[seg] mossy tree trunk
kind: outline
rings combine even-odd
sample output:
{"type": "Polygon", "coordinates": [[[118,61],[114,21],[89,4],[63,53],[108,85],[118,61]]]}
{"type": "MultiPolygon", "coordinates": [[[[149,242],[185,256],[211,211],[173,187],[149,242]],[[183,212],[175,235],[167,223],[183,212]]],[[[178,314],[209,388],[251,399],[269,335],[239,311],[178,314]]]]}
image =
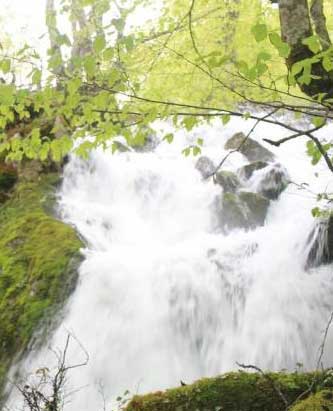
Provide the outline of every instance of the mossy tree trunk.
{"type": "MultiPolygon", "coordinates": [[[[289,57],[285,60],[289,70],[294,64],[303,60],[310,59],[315,54],[309,49],[307,45],[303,44],[303,40],[311,36],[315,33],[320,40],[322,50],[326,50],[331,44],[326,23],[326,18],[324,13],[323,0],[311,0],[311,4],[306,0],[279,0],[279,10],[282,39],[289,45],[291,51],[289,57]]],[[[312,97],[320,93],[326,93],[326,98],[333,98],[333,72],[327,72],[320,62],[312,64],[312,73],[315,77],[310,84],[304,84],[299,81],[299,86],[304,93],[312,97]]]]}

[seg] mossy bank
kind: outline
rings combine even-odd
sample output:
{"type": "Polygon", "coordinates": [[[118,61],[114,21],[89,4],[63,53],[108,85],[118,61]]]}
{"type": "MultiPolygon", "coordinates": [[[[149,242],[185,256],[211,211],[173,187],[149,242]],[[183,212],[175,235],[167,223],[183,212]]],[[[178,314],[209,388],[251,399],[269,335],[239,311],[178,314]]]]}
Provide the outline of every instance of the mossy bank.
{"type": "Polygon", "coordinates": [[[55,193],[56,186],[59,182],[59,173],[53,172],[44,172],[36,174],[33,178],[25,178],[24,174],[17,177],[13,169],[3,165],[0,169],[0,244],[0,402],[5,380],[5,376],[13,360],[22,355],[30,343],[35,332],[40,328],[41,324],[46,324],[53,317],[54,311],[62,305],[75,285],[82,244],[72,227],[66,225],[54,217],[55,193]]]}
{"type": "MultiPolygon", "coordinates": [[[[302,402],[296,404],[296,400],[302,393],[306,393],[311,385],[314,391],[326,387],[326,394],[331,391],[330,384],[325,379],[324,373],[270,373],[265,376],[257,373],[233,372],[214,378],[206,378],[189,385],[145,395],[135,396],[126,407],[126,411],[285,411],[287,407],[285,401],[292,406],[295,402],[295,411],[317,411],[317,408],[306,408],[301,406],[302,402]],[[315,379],[316,383],[312,384],[315,379]]],[[[303,401],[307,401],[306,397],[312,393],[308,392],[303,401]]]]}

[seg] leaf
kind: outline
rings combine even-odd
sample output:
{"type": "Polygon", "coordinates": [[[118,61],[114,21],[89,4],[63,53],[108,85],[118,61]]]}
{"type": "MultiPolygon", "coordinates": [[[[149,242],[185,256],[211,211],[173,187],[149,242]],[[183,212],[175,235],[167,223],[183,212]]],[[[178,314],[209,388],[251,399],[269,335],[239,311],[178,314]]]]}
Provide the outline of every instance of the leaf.
{"type": "Polygon", "coordinates": [[[104,35],[99,35],[101,36],[97,36],[94,41],[93,44],[94,51],[98,54],[99,53],[106,47],[106,41],[104,35]]]}
{"type": "Polygon", "coordinates": [[[186,147],[188,148],[183,149],[182,154],[186,155],[185,156],[185,157],[189,156],[191,148],[190,147],[186,147]]]}
{"type": "Polygon", "coordinates": [[[197,140],[197,144],[200,146],[203,146],[203,139],[202,138],[198,138],[197,140]]]}
{"type": "Polygon", "coordinates": [[[312,118],[312,123],[315,127],[319,127],[323,126],[326,122],[326,119],[324,117],[320,117],[316,116],[312,118]]]}
{"type": "Polygon", "coordinates": [[[170,134],[165,135],[163,139],[163,141],[166,141],[170,144],[173,142],[174,136],[172,133],[168,133],[170,134]]]}
{"type": "Polygon", "coordinates": [[[328,56],[324,56],[322,62],[323,68],[328,72],[332,71],[333,69],[333,64],[332,60],[328,56]]]}
{"type": "Polygon", "coordinates": [[[230,114],[223,114],[221,118],[222,118],[222,122],[224,126],[225,125],[229,123],[231,116],[230,118],[230,114]]]}
{"type": "Polygon", "coordinates": [[[32,84],[36,85],[40,85],[42,77],[42,73],[41,70],[35,69],[32,76],[32,84]]]}
{"type": "Polygon", "coordinates": [[[252,27],[251,31],[253,34],[257,42],[260,42],[266,39],[268,34],[267,26],[264,24],[259,23],[252,27]]]}
{"type": "Polygon", "coordinates": [[[194,146],[193,149],[193,155],[196,156],[200,154],[201,154],[201,148],[197,146],[194,146]]]}
{"type": "Polygon", "coordinates": [[[321,47],[320,45],[320,41],[317,35],[313,35],[303,40],[302,39],[302,44],[306,45],[314,54],[316,54],[320,51],[321,47]]]}
{"type": "Polygon", "coordinates": [[[183,123],[187,131],[191,131],[196,124],[197,123],[197,119],[191,115],[183,120],[183,123]]]}
{"type": "Polygon", "coordinates": [[[320,213],[320,208],[318,207],[316,207],[312,209],[311,212],[313,217],[315,218],[320,216],[321,212],[320,213]]]}
{"type": "Polygon", "coordinates": [[[289,56],[290,52],[290,48],[288,44],[282,41],[282,40],[279,34],[275,32],[273,32],[269,34],[269,39],[272,45],[276,48],[279,53],[280,56],[284,58],[286,58],[289,56]]]}

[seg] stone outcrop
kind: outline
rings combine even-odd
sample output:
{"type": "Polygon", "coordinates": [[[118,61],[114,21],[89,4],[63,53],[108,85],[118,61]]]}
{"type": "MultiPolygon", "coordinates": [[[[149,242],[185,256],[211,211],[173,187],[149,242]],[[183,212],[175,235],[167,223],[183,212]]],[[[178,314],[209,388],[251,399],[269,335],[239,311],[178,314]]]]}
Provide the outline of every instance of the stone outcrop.
{"type": "Polygon", "coordinates": [[[241,183],[237,175],[234,173],[230,171],[223,170],[216,173],[215,178],[215,183],[220,185],[223,189],[224,192],[229,192],[234,193],[241,187],[241,183]]]}
{"type": "Polygon", "coordinates": [[[213,161],[208,157],[204,156],[201,156],[197,161],[195,167],[200,173],[201,174],[203,178],[207,178],[213,174],[215,173],[216,168],[213,161]]]}
{"type": "Polygon", "coordinates": [[[226,193],[222,195],[222,203],[220,219],[221,219],[221,224],[223,228],[229,230],[238,228],[242,228],[247,230],[256,228],[256,227],[264,225],[268,209],[270,203],[268,199],[256,193],[243,191],[237,194],[233,193],[226,193]]]}
{"type": "Polygon", "coordinates": [[[256,161],[267,161],[271,162],[274,161],[274,154],[256,141],[250,138],[246,138],[245,134],[241,132],[234,134],[225,144],[225,149],[230,150],[237,150],[247,158],[247,160],[251,162],[256,161]]]}
{"type": "Polygon", "coordinates": [[[307,243],[307,252],[306,267],[311,268],[316,267],[323,264],[329,264],[333,262],[333,215],[332,215],[318,222],[310,234],[307,243]]]}

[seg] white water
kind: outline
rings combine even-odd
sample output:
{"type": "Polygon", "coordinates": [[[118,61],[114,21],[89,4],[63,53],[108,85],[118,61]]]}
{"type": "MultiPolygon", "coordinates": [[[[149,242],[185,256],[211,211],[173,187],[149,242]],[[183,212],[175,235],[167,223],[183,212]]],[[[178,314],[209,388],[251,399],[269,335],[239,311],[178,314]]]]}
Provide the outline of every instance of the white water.
{"type": "MultiPolygon", "coordinates": [[[[161,143],[153,153],[123,153],[112,156],[108,153],[94,152],[88,164],[73,158],[65,170],[64,183],[59,195],[59,211],[65,221],[74,225],[87,242],[77,288],[68,305],[65,318],[49,344],[62,349],[69,329],[83,345],[91,357],[88,366],[71,371],[69,389],[84,388],[71,396],[66,410],[91,411],[101,409],[102,399],[99,388],[102,384],[108,399],[129,389],[133,394],[178,385],[181,379],[190,382],[198,378],[237,368],[236,362],[249,363],[271,369],[295,369],[297,362],[308,368],[315,368],[318,347],[333,304],[333,285],[332,266],[327,266],[306,272],[304,247],[313,224],[310,210],[317,203],[314,195],[290,185],[277,201],[271,203],[265,226],[250,232],[236,230],[225,236],[219,229],[215,213],[215,198],[221,195],[221,189],[211,182],[204,182],[194,167],[195,159],[181,156],[181,147],[187,144],[180,133],[173,144],[161,143]]],[[[307,182],[314,191],[324,190],[332,179],[322,163],[314,169],[305,153],[305,144],[303,139],[281,147],[276,153],[294,182],[307,182]]],[[[224,156],[223,145],[234,131],[248,130],[252,123],[237,121],[227,129],[216,126],[199,128],[188,137],[189,142],[201,135],[206,141],[202,152],[217,161],[224,156]]],[[[51,364],[55,359],[46,348],[25,360],[23,368],[30,370],[51,364]]],[[[256,138],[284,136],[283,129],[261,126],[256,133],[256,138]]],[[[84,353],[74,341],[68,358],[71,364],[84,360],[84,353]]],[[[234,154],[224,166],[232,171],[247,162],[240,154],[234,154]]],[[[329,338],[326,347],[328,367],[333,345],[329,338]]],[[[18,406],[17,398],[13,397],[11,406],[18,406]]],[[[323,131],[328,135],[332,128],[323,131]]]]}

